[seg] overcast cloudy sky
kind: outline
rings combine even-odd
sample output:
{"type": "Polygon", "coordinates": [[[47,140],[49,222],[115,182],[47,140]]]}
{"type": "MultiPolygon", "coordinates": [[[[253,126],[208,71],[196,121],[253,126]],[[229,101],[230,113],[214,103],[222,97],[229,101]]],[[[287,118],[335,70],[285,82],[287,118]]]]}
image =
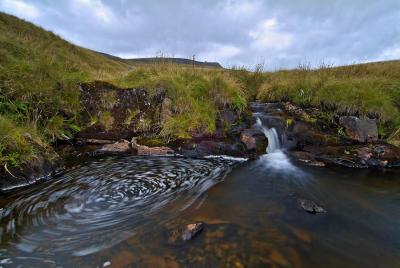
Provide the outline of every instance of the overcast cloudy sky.
{"type": "Polygon", "coordinates": [[[92,49],[123,57],[141,57],[154,56],[160,51],[166,54],[178,57],[189,57],[195,53],[198,60],[218,61],[225,66],[240,65],[251,66],[262,61],[268,69],[295,67],[300,64],[311,64],[315,66],[323,62],[336,65],[379,60],[400,59],[400,0],[256,0],[252,1],[218,0],[39,0],[0,0],[0,10],[21,17],[56,33],[74,43],[92,49]]]}

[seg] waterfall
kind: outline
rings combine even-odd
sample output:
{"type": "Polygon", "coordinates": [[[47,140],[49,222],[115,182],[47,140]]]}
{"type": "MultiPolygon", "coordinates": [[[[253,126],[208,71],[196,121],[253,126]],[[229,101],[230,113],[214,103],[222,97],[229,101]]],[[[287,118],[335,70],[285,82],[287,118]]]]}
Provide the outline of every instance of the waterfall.
{"type": "Polygon", "coordinates": [[[280,151],[281,148],[280,141],[278,134],[275,128],[268,128],[262,124],[262,122],[258,116],[257,119],[257,124],[262,130],[265,136],[267,137],[268,141],[267,153],[272,153],[280,151]]]}
{"type": "Polygon", "coordinates": [[[257,124],[262,130],[264,134],[268,140],[268,146],[266,150],[266,154],[262,155],[260,158],[261,162],[265,167],[269,169],[269,172],[277,172],[281,174],[283,173],[290,174],[293,176],[302,176],[303,173],[295,166],[291,162],[287,156],[282,150],[280,138],[276,129],[272,127],[270,128],[264,126],[260,118],[257,116],[257,124]]]}

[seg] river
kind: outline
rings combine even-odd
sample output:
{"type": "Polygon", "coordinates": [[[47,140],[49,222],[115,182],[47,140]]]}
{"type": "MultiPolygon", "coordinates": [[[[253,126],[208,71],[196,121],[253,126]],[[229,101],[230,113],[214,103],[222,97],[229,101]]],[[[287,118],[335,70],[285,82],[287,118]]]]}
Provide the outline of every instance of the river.
{"type": "MultiPolygon", "coordinates": [[[[359,267],[400,267],[400,186],[399,173],[329,167],[312,167],[301,165],[290,159],[277,143],[271,142],[267,153],[256,160],[214,157],[200,159],[171,156],[165,157],[113,156],[90,159],[76,159],[74,164],[64,172],[46,181],[1,197],[0,267],[359,267]],[[168,230],[177,226],[198,221],[205,222],[205,229],[191,240],[179,245],[168,244],[168,230]],[[298,199],[311,200],[324,208],[327,213],[313,214],[307,213],[299,204],[298,199]]],[[[277,133],[266,127],[266,135],[272,135],[268,140],[274,140],[277,133]]]]}

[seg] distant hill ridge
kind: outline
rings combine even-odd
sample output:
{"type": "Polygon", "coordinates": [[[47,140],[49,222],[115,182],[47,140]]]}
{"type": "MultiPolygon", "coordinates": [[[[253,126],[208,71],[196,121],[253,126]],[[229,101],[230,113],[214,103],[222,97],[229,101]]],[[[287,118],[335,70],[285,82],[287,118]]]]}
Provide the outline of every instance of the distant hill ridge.
{"type": "MultiPolygon", "coordinates": [[[[177,64],[193,65],[193,60],[184,58],[166,57],[156,57],[138,58],[126,59],[111,55],[106,53],[98,52],[96,53],[98,53],[109,58],[125,63],[130,64],[148,64],[157,62],[161,61],[162,62],[167,62],[177,64]]],[[[221,64],[217,62],[198,61],[194,61],[195,66],[214,68],[223,68],[221,64]]]]}

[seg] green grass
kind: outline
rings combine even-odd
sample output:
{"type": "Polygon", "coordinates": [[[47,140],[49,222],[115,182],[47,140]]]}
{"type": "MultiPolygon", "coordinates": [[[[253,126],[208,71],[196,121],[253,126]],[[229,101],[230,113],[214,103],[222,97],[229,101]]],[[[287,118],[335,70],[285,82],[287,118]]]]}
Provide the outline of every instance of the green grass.
{"type": "MultiPolygon", "coordinates": [[[[263,72],[260,64],[251,72],[242,68],[225,69],[219,68],[193,68],[188,65],[179,65],[167,60],[153,61],[149,63],[132,66],[126,61],[89,50],[69,43],[52,33],[15,17],[0,12],[0,165],[17,166],[28,162],[56,140],[71,137],[80,130],[79,118],[82,108],[79,102],[78,83],[99,80],[107,81],[124,88],[145,88],[153,95],[162,88],[172,101],[173,116],[163,122],[161,133],[163,139],[189,138],[201,134],[212,134],[215,130],[215,123],[219,111],[227,107],[234,108],[239,112],[244,111],[249,100],[276,101],[288,100],[302,106],[320,106],[330,118],[337,113],[356,114],[378,118],[379,122],[379,131],[382,137],[394,143],[400,143],[400,62],[396,61],[332,68],[325,66],[316,70],[303,67],[289,71],[263,72]]],[[[103,122],[108,128],[115,122],[110,114],[105,113],[91,120],[103,122]]],[[[109,95],[103,97],[108,100],[102,104],[107,109],[115,105],[115,96],[109,95]]],[[[150,121],[142,120],[137,127],[144,130],[149,128],[150,121]]],[[[137,116],[138,111],[131,111],[127,124],[137,116]]]]}
{"type": "MultiPolygon", "coordinates": [[[[152,94],[162,86],[173,103],[174,115],[165,122],[161,132],[165,139],[188,138],[197,133],[212,133],[215,129],[215,121],[219,109],[230,104],[239,111],[245,109],[246,101],[241,84],[228,72],[222,69],[205,67],[192,69],[191,66],[176,64],[168,60],[153,61],[142,65],[136,62],[133,68],[128,62],[79,47],[65,41],[53,33],[12,16],[0,12],[0,113],[3,130],[0,142],[1,155],[0,165],[10,164],[16,166],[27,162],[38,153],[38,146],[24,137],[33,136],[45,147],[57,140],[72,137],[79,129],[79,115],[82,108],[79,102],[78,83],[99,80],[112,82],[121,87],[147,88],[152,94]]],[[[110,129],[114,119],[106,113],[92,119],[101,121],[110,129]]],[[[137,127],[144,130],[150,127],[148,121],[142,119],[137,127]]],[[[107,109],[113,106],[113,96],[105,96],[104,99],[111,100],[103,104],[107,109]]]]}
{"type": "Polygon", "coordinates": [[[59,139],[71,136],[79,129],[76,125],[75,119],[80,110],[79,99],[78,83],[98,79],[111,79],[126,73],[128,69],[128,65],[107,58],[89,50],[79,47],[65,41],[56,35],[32,24],[0,12],[0,126],[2,130],[0,138],[0,165],[7,163],[17,166],[24,162],[28,162],[30,157],[34,157],[35,153],[32,142],[23,138],[27,136],[33,136],[45,145],[59,139]]]}
{"type": "Polygon", "coordinates": [[[398,144],[400,138],[399,134],[400,124],[400,61],[392,61],[388,62],[383,62],[337,67],[322,66],[322,67],[314,70],[303,66],[297,69],[288,71],[279,71],[264,74],[264,81],[258,90],[257,98],[263,101],[290,101],[303,107],[312,106],[320,107],[331,114],[332,116],[337,113],[372,117],[378,120],[380,132],[381,136],[391,142],[398,144]]]}
{"type": "Polygon", "coordinates": [[[146,88],[152,95],[162,88],[166,91],[167,97],[171,98],[174,112],[174,116],[168,118],[164,124],[161,132],[162,136],[168,139],[187,138],[201,134],[212,134],[215,130],[215,123],[218,111],[226,107],[231,107],[235,109],[239,112],[244,110],[246,106],[246,99],[244,93],[242,84],[232,74],[232,72],[221,69],[213,69],[203,68],[195,70],[178,65],[169,63],[155,64],[138,67],[127,75],[111,82],[121,87],[146,88]]]}

